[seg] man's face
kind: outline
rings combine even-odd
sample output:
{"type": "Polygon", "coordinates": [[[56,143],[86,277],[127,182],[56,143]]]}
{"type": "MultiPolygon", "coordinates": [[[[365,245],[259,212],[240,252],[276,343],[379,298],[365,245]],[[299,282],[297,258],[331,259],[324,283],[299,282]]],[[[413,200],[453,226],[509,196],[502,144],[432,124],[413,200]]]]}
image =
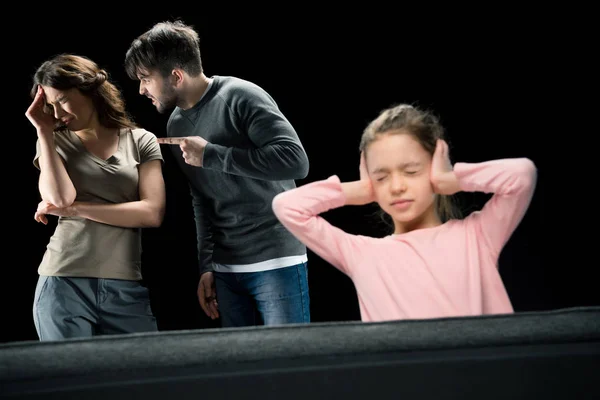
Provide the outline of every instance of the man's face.
{"type": "Polygon", "coordinates": [[[175,108],[178,102],[178,94],[174,85],[172,84],[171,79],[162,77],[157,71],[141,71],[137,74],[140,81],[139,93],[146,96],[152,100],[152,103],[160,114],[164,113],[175,108]]]}

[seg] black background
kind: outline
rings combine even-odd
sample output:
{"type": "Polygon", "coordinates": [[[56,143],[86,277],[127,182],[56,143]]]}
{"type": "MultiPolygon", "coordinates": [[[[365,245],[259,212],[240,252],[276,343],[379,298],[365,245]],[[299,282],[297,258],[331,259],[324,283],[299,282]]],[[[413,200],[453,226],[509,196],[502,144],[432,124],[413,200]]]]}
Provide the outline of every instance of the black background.
{"type": "MultiPolygon", "coordinates": [[[[31,77],[39,64],[56,53],[67,52],[88,56],[108,70],[113,81],[122,89],[129,110],[138,124],[163,137],[168,114],[159,115],[146,97],[138,95],[138,82],[127,79],[122,64],[130,41],[157,22],[179,17],[199,30],[205,74],[232,75],[255,82],[270,93],[297,130],[310,159],[310,173],[299,185],[337,174],[345,181],[358,178],[358,144],[363,127],[384,108],[404,101],[436,111],[447,129],[453,161],[477,162],[497,158],[528,157],[538,166],[538,185],[528,212],[501,255],[500,270],[516,312],[600,304],[592,277],[598,262],[585,260],[576,246],[587,248],[580,225],[589,230],[585,212],[586,202],[573,199],[590,190],[574,183],[582,177],[577,158],[565,150],[575,122],[582,117],[561,107],[575,99],[558,92],[585,73],[572,67],[577,63],[560,27],[548,21],[540,10],[528,13],[511,10],[455,10],[433,16],[433,11],[379,8],[318,11],[309,8],[235,9],[203,7],[195,11],[153,12],[145,8],[125,13],[96,3],[88,11],[74,10],[72,4],[59,4],[51,10],[38,10],[8,31],[4,68],[5,88],[6,149],[4,191],[5,229],[2,289],[2,341],[37,340],[32,317],[32,303],[37,277],[37,268],[55,225],[55,217],[47,227],[33,221],[33,214],[40,199],[37,189],[38,172],[32,164],[37,135],[24,114],[30,103],[31,77]],[[567,221],[568,231],[558,225],[567,221]]],[[[167,187],[167,211],[162,227],[143,231],[143,272],[150,291],[160,330],[195,329],[220,326],[202,313],[195,296],[198,279],[193,218],[187,186],[169,150],[165,152],[164,174],[167,187]]],[[[309,276],[312,322],[360,320],[353,282],[309,251],[309,276]]],[[[347,207],[323,214],[332,223],[349,232],[382,236],[385,232],[371,207],[347,207]]],[[[462,194],[463,211],[479,209],[488,198],[483,194],[462,194]]],[[[576,140],[580,152],[587,141],[576,140]]]]}

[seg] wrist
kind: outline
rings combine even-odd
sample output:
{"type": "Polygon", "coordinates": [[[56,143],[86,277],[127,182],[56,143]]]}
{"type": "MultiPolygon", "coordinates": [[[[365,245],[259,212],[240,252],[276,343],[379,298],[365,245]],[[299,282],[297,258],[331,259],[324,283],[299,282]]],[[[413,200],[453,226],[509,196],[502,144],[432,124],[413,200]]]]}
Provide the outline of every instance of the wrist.
{"type": "Polygon", "coordinates": [[[458,179],[456,175],[452,170],[442,176],[436,183],[436,191],[441,194],[448,195],[452,195],[460,191],[460,184],[458,179]]]}
{"type": "Polygon", "coordinates": [[[206,164],[207,147],[211,144],[207,142],[203,147],[201,152],[200,161],[200,167],[204,168],[206,164]]]}
{"type": "Polygon", "coordinates": [[[53,142],[54,140],[54,138],[53,131],[51,130],[38,129],[37,131],[37,135],[40,141],[53,142]]]}
{"type": "Polygon", "coordinates": [[[360,180],[356,181],[350,182],[345,182],[341,184],[345,197],[345,205],[364,205],[373,202],[372,186],[370,180],[360,180]]]}
{"type": "Polygon", "coordinates": [[[76,202],[74,202],[74,203],[67,207],[68,213],[69,216],[74,217],[83,217],[84,212],[85,208],[82,203],[76,202]]]}

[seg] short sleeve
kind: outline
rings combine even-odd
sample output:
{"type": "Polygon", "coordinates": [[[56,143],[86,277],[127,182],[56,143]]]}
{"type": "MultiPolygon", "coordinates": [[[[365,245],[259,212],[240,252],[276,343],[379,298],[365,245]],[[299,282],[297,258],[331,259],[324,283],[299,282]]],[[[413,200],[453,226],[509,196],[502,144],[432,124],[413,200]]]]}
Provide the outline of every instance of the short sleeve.
{"type": "Polygon", "coordinates": [[[161,149],[156,136],[152,133],[146,130],[142,129],[135,129],[133,132],[136,139],[137,144],[140,157],[140,163],[144,163],[149,161],[158,159],[164,161],[161,149]]]}
{"type": "MultiPolygon", "coordinates": [[[[41,155],[41,149],[39,137],[36,141],[36,148],[35,155],[33,159],[33,163],[35,167],[39,170],[40,168],[39,162],[39,158],[41,155]]],[[[56,141],[57,139],[55,134],[55,143],[56,143],[55,147],[57,152],[60,156],[64,163],[67,158],[64,150],[60,147],[56,141]]]]}

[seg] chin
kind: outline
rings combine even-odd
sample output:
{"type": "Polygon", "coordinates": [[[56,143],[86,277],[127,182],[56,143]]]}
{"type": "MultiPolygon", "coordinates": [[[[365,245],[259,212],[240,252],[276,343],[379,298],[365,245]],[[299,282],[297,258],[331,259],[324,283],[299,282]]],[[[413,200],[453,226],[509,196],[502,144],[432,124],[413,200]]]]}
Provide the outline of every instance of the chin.
{"type": "Polygon", "coordinates": [[[411,211],[413,210],[408,210],[401,212],[397,210],[391,209],[384,209],[384,212],[390,216],[394,221],[397,221],[402,223],[406,223],[412,221],[414,218],[414,212],[411,211]]]}
{"type": "Polygon", "coordinates": [[[175,106],[170,104],[162,104],[162,103],[156,107],[158,112],[161,114],[162,114],[166,113],[175,108],[175,106]]]}
{"type": "Polygon", "coordinates": [[[396,221],[400,223],[407,224],[414,222],[416,219],[415,215],[412,213],[400,213],[402,214],[395,213],[397,214],[392,214],[392,218],[396,221]]]}

